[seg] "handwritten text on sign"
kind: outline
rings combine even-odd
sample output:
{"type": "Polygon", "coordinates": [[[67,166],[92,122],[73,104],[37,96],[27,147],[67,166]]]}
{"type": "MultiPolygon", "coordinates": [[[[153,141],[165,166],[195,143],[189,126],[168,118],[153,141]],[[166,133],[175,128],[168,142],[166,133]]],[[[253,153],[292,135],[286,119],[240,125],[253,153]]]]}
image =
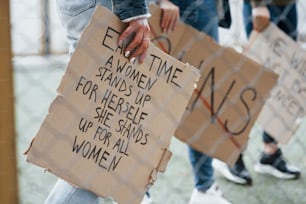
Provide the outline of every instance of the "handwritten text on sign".
{"type": "Polygon", "coordinates": [[[152,99],[150,92],[160,77],[165,78],[165,82],[170,85],[181,88],[180,80],[183,70],[170,64],[167,60],[153,54],[148,55],[149,66],[147,67],[149,74],[135,68],[133,64],[126,59],[122,59],[122,55],[123,49],[113,42],[121,34],[112,28],[108,27],[101,45],[110,50],[113,55],[107,57],[106,62],[102,65],[97,67],[94,75],[95,79],[92,80],[82,75],[78,80],[75,86],[75,91],[96,104],[95,112],[91,118],[81,118],[78,125],[80,134],[75,136],[72,148],[72,152],[80,155],[84,158],[94,161],[99,167],[114,171],[122,158],[129,155],[128,150],[129,144],[133,143],[145,146],[150,138],[150,133],[145,131],[143,127],[144,120],[148,117],[148,113],[144,108],[147,103],[152,99]],[[92,136],[93,141],[88,140],[87,133],[91,129],[95,129],[94,133],[92,136]],[[112,140],[113,135],[120,136],[112,140]],[[80,137],[83,133],[86,137],[80,137]],[[97,128],[93,124],[98,124],[97,128]],[[96,146],[98,144],[104,147],[96,146]]]}
{"type": "Polygon", "coordinates": [[[65,74],[58,89],[59,94],[50,107],[49,113],[40,128],[27,155],[28,161],[48,169],[58,176],[74,184],[90,190],[103,197],[111,197],[120,203],[140,203],[147,188],[156,178],[156,172],[164,170],[170,156],[168,149],[172,136],[187,105],[199,75],[196,69],[177,60],[167,55],[151,44],[143,64],[131,63],[123,54],[123,48],[117,45],[118,36],[123,29],[123,25],[118,18],[102,7],[98,7],[89,25],[85,30],[69,63],[65,74]]]}

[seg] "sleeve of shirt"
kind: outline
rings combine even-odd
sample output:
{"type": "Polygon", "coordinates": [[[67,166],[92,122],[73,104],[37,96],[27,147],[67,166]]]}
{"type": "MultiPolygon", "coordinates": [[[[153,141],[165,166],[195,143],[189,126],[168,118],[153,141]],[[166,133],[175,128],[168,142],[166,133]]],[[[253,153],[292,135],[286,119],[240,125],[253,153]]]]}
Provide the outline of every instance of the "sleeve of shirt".
{"type": "Polygon", "coordinates": [[[113,4],[114,12],[123,22],[129,22],[129,21],[141,18],[145,18],[150,17],[150,15],[146,0],[113,0],[113,4]]]}

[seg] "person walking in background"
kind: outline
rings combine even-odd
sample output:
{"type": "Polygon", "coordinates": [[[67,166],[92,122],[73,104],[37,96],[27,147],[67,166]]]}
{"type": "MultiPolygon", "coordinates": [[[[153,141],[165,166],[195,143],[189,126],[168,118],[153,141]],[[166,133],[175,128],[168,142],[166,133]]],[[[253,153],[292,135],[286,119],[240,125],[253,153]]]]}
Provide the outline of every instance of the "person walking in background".
{"type": "MultiPolygon", "coordinates": [[[[105,6],[114,12],[123,22],[127,24],[127,28],[122,32],[119,38],[118,43],[121,47],[124,41],[130,38],[130,36],[134,36],[130,42],[125,48],[125,54],[131,60],[138,59],[139,62],[142,63],[146,55],[150,39],[150,28],[147,19],[150,15],[148,9],[147,4],[145,0],[118,0],[114,1],[106,0],[98,0],[94,1],[90,0],[57,0],[57,6],[60,19],[66,31],[66,35],[70,46],[69,53],[72,54],[75,49],[82,32],[89,21],[95,9],[98,5],[105,6]]],[[[59,178],[57,182],[51,191],[44,204],[96,204],[100,203],[99,198],[97,195],[87,190],[73,186],[67,182],[59,178]]],[[[100,185],[108,185],[103,183],[100,185]]]]}
{"type": "MultiPolygon", "coordinates": [[[[161,27],[163,32],[168,32],[175,31],[175,27],[179,19],[198,30],[207,34],[213,38],[217,43],[219,39],[218,28],[218,14],[216,0],[195,0],[191,1],[179,0],[159,0],[157,2],[162,10],[162,14],[161,27]]],[[[212,166],[212,158],[194,149],[190,145],[188,147],[189,158],[193,171],[195,186],[190,199],[189,204],[229,204],[229,202],[223,197],[220,189],[214,179],[214,170],[212,166]]]]}
{"type": "MultiPolygon", "coordinates": [[[[265,0],[244,0],[243,13],[245,29],[248,38],[253,29],[259,32],[263,31],[269,24],[271,22],[275,24],[289,36],[294,40],[297,40],[297,13],[296,2],[293,0],[273,0],[269,1],[265,0]]],[[[259,162],[254,167],[255,172],[270,175],[280,179],[296,179],[300,177],[301,171],[296,167],[287,163],[277,142],[274,138],[265,131],[263,131],[263,150],[260,156],[259,162]]],[[[214,168],[220,172],[223,176],[234,183],[252,185],[252,179],[249,172],[245,166],[243,159],[243,154],[241,154],[233,167],[231,167],[218,160],[214,160],[213,163],[214,168]]]]}

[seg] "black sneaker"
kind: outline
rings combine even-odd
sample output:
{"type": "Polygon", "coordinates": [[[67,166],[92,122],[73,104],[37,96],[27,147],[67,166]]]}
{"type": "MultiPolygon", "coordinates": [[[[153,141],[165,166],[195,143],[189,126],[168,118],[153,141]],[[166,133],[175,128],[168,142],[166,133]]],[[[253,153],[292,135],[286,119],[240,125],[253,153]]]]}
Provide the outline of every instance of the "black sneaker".
{"type": "Polygon", "coordinates": [[[296,179],[300,177],[301,171],[296,167],[292,165],[287,164],[282,155],[282,153],[280,149],[278,149],[274,154],[270,154],[262,153],[261,156],[259,163],[255,165],[255,169],[254,167],[255,172],[264,174],[268,174],[281,179],[296,179]]]}
{"type": "Polygon", "coordinates": [[[252,179],[248,171],[245,166],[244,162],[242,158],[242,156],[241,154],[233,167],[228,166],[228,165],[221,161],[216,159],[213,160],[213,167],[218,171],[227,179],[237,184],[248,185],[252,185],[252,179]]]}

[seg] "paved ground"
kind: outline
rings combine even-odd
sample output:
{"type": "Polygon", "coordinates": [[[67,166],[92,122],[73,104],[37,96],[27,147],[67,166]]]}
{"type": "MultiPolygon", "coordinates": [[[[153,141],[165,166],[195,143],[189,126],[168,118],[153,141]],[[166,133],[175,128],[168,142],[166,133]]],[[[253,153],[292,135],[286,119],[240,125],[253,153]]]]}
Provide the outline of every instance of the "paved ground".
{"type": "MultiPolygon", "coordinates": [[[[44,200],[56,180],[56,177],[40,168],[26,162],[23,153],[30,143],[46,114],[50,103],[55,96],[57,86],[64,71],[66,56],[52,56],[47,58],[37,57],[18,57],[14,58],[16,109],[17,137],[18,160],[20,195],[20,204],[41,204],[44,200]]],[[[250,170],[254,180],[254,185],[251,187],[245,187],[227,182],[217,173],[215,174],[217,182],[219,183],[226,197],[235,204],[301,204],[306,203],[305,195],[306,191],[306,179],[303,174],[300,180],[290,181],[281,181],[267,176],[259,175],[253,172],[252,166],[257,160],[260,148],[260,130],[256,125],[252,132],[248,148],[245,154],[246,163],[250,170]]],[[[163,174],[160,174],[158,180],[151,190],[155,204],[186,204],[192,191],[193,187],[192,173],[187,156],[187,150],[186,145],[174,138],[170,146],[173,156],[168,165],[167,171],[163,174]]],[[[306,165],[306,141],[305,137],[306,127],[306,121],[304,121],[301,127],[289,144],[283,147],[287,159],[291,161],[304,170],[306,165]]]]}

